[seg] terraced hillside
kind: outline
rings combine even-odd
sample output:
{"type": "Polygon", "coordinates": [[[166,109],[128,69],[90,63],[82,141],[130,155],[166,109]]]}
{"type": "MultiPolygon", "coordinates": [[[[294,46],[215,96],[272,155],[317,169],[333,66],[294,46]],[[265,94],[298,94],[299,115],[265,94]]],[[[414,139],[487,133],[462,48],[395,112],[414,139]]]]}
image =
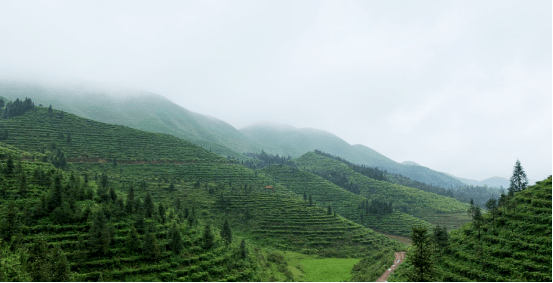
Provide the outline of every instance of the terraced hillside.
{"type": "MultiPolygon", "coordinates": [[[[511,281],[526,282],[530,281],[551,282],[552,278],[552,259],[551,255],[552,245],[552,181],[551,177],[515,194],[513,198],[508,198],[505,203],[485,214],[480,222],[480,230],[474,222],[465,224],[462,228],[449,232],[449,250],[440,258],[434,259],[437,267],[436,281],[511,281]]],[[[399,269],[391,280],[400,281],[406,281],[406,273],[410,267],[409,252],[406,261],[399,269]]]]}
{"type": "Polygon", "coordinates": [[[203,147],[225,157],[230,156],[241,158],[241,153],[254,150],[247,139],[236,129],[227,123],[215,118],[190,111],[155,93],[133,90],[101,87],[89,84],[57,85],[30,82],[0,81],[0,94],[10,99],[30,97],[38,104],[51,105],[57,109],[99,122],[127,126],[139,130],[172,135],[203,147]]]}
{"type": "Polygon", "coordinates": [[[465,213],[470,205],[458,201],[452,198],[446,197],[412,188],[406,187],[372,179],[354,171],[342,162],[319,155],[313,152],[309,152],[301,157],[294,160],[298,167],[309,171],[334,172],[345,175],[350,182],[359,186],[360,195],[370,200],[376,200],[392,202],[394,208],[400,211],[424,220],[436,225],[445,225],[450,229],[457,228],[469,221],[468,217],[465,213]]]}
{"type": "Polygon", "coordinates": [[[166,134],[157,134],[136,130],[128,127],[102,123],[79,117],[72,114],[54,110],[50,113],[47,108],[37,107],[37,111],[30,111],[21,116],[5,119],[0,119],[0,129],[5,130],[9,133],[9,138],[3,142],[31,152],[51,153],[55,154],[60,149],[71,162],[111,162],[115,160],[131,162],[146,161],[154,161],[205,162],[225,162],[225,159],[191,143],[166,134]]]}
{"type": "Polygon", "coordinates": [[[0,145],[0,156],[9,158],[0,165],[0,211],[3,220],[0,226],[1,247],[15,250],[5,260],[2,268],[4,280],[27,281],[95,281],[99,280],[120,281],[238,281],[261,280],[254,255],[243,255],[239,241],[227,246],[220,237],[216,226],[212,226],[214,238],[211,246],[206,246],[203,228],[206,223],[199,214],[194,221],[187,221],[174,206],[163,212],[159,205],[153,205],[152,215],[148,216],[148,197],[137,200],[135,205],[120,191],[108,195],[103,201],[100,188],[104,186],[102,181],[98,186],[92,179],[88,182],[80,176],[57,169],[47,163],[22,161],[20,151],[7,149],[0,145]],[[16,268],[10,265],[28,257],[28,264],[16,268]],[[136,236],[134,246],[129,246],[130,235],[136,236]],[[175,244],[175,237],[180,238],[179,249],[175,244]],[[48,273],[48,267],[58,271],[48,273]],[[60,259],[50,261],[50,257],[60,259]]]}
{"type": "MultiPolygon", "coordinates": [[[[362,244],[363,240],[355,241],[347,232],[354,226],[358,233],[369,235],[364,244],[371,242],[373,237],[381,239],[373,243],[379,243],[383,239],[381,235],[340,217],[335,217],[342,220],[337,222],[333,216],[329,217],[326,210],[319,207],[310,207],[295,193],[284,185],[274,180],[271,175],[262,172],[258,173],[242,166],[234,164],[173,164],[137,165],[123,164],[116,167],[102,164],[75,164],[74,169],[97,173],[104,172],[114,176],[122,184],[134,181],[143,181],[149,185],[145,191],[138,188],[137,192],[144,194],[148,191],[154,200],[170,204],[176,200],[196,206],[200,210],[214,223],[222,223],[222,212],[236,225],[239,225],[243,231],[256,231],[248,235],[278,248],[295,250],[320,254],[328,253],[333,255],[334,248],[330,249],[329,245],[335,247],[338,240],[342,251],[347,245],[344,241],[349,241],[355,245],[362,244]],[[336,237],[325,238],[320,247],[315,236],[320,229],[332,229],[337,230],[332,233],[336,237]],[[268,223],[284,223],[285,229],[273,234],[267,228],[268,223]],[[309,223],[310,219],[322,218],[314,227],[303,224],[297,226],[297,220],[309,223]],[[345,230],[338,228],[345,220],[351,227],[345,230]],[[274,191],[266,191],[262,188],[268,185],[274,186],[274,191]],[[292,238],[282,237],[287,233],[295,234],[292,238]],[[175,186],[173,190],[168,189],[171,183],[175,186]],[[142,179],[135,178],[140,175],[142,179]]],[[[385,246],[395,246],[386,237],[385,246]]],[[[357,247],[350,252],[360,253],[357,247]]]]}
{"type": "Polygon", "coordinates": [[[411,231],[411,226],[423,226],[432,227],[430,223],[412,216],[396,210],[392,213],[382,214],[372,214],[361,208],[362,202],[368,200],[367,198],[350,192],[312,173],[300,169],[292,168],[286,166],[274,165],[265,168],[261,171],[300,196],[306,195],[306,199],[311,197],[314,204],[323,208],[327,208],[328,206],[342,216],[366,227],[389,234],[409,236],[411,231]]]}

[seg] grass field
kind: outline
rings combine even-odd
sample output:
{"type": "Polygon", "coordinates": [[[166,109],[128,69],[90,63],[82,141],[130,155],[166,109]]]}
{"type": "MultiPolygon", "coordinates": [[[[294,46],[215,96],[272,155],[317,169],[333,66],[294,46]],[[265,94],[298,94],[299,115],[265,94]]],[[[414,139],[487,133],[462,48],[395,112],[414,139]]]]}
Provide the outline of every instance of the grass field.
{"type": "Polygon", "coordinates": [[[357,258],[318,258],[314,256],[305,255],[300,253],[290,252],[286,252],[284,255],[289,266],[288,268],[293,272],[296,281],[313,282],[338,282],[349,281],[352,276],[351,271],[354,265],[358,263],[361,260],[357,258]]]}

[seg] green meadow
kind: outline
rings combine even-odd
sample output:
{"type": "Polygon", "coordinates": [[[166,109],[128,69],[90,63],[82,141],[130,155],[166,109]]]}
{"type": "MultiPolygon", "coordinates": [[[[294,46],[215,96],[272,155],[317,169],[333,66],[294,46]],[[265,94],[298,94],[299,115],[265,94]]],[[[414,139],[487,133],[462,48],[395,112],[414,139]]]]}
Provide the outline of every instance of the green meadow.
{"type": "Polygon", "coordinates": [[[358,263],[361,259],[357,258],[317,258],[317,257],[294,252],[286,252],[284,255],[289,266],[290,271],[294,274],[294,278],[298,281],[311,282],[336,282],[349,281],[352,276],[351,271],[354,265],[358,263]]]}

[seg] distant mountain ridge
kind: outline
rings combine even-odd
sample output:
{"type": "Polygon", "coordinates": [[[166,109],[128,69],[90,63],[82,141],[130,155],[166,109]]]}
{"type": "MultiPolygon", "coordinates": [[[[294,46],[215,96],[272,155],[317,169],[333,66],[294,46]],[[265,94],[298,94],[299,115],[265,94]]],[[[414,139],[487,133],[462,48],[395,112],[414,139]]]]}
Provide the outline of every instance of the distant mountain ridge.
{"type": "Polygon", "coordinates": [[[0,94],[10,99],[29,97],[38,104],[51,105],[58,109],[72,113],[79,116],[101,122],[122,125],[145,131],[170,134],[177,137],[194,143],[224,156],[242,157],[242,152],[256,150],[242,134],[228,123],[206,115],[195,113],[175,104],[161,95],[143,91],[137,91],[121,89],[105,89],[89,85],[57,86],[33,83],[19,82],[1,82],[0,87],[0,94]]]}
{"type": "Polygon", "coordinates": [[[415,166],[398,163],[370,148],[363,145],[351,145],[335,135],[326,131],[309,128],[300,129],[287,125],[271,123],[260,123],[238,130],[222,120],[190,111],[174,103],[160,95],[148,92],[124,89],[111,89],[83,84],[60,86],[23,82],[0,82],[0,95],[10,99],[29,97],[38,104],[42,104],[47,107],[50,103],[56,108],[86,118],[101,122],[122,125],[141,130],[169,134],[201,146],[223,156],[232,156],[239,159],[248,159],[242,154],[248,152],[261,152],[262,149],[269,153],[297,157],[316,149],[341,157],[353,163],[385,169],[394,173],[399,173],[414,180],[440,186],[445,188],[463,186],[462,180],[423,166],[415,166]]]}

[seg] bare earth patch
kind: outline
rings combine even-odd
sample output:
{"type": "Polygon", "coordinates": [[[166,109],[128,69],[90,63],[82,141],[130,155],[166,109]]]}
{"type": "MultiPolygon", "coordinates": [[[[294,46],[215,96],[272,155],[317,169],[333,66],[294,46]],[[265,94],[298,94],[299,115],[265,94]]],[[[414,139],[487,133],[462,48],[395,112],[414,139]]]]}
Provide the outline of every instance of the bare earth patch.
{"type": "Polygon", "coordinates": [[[405,253],[407,252],[397,252],[396,251],[395,256],[394,264],[388,269],[386,271],[382,276],[375,281],[376,282],[386,282],[391,273],[402,263],[405,257],[405,253]]]}

